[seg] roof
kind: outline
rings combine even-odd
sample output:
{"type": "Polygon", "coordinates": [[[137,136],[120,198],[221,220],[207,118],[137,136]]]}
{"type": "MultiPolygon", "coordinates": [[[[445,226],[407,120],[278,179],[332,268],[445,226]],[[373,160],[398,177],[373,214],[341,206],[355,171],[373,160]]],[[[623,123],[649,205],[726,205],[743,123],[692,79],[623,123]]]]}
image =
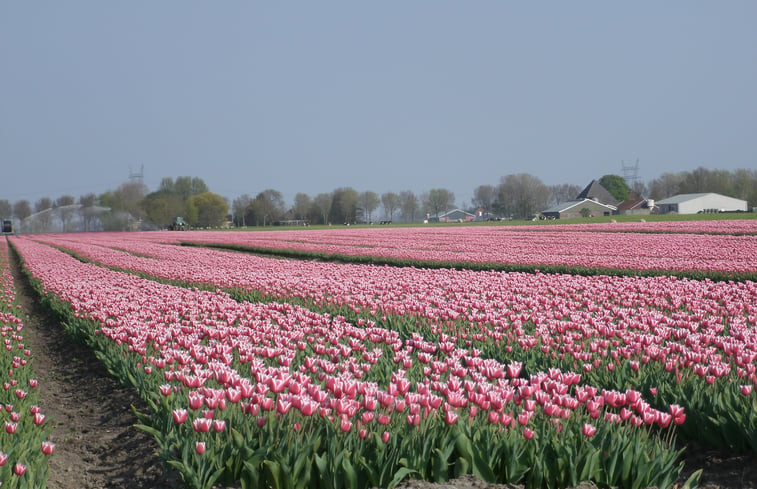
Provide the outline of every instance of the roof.
{"type": "Polygon", "coordinates": [[[592,180],[590,184],[576,197],[577,200],[584,199],[596,200],[601,203],[611,205],[615,205],[619,202],[606,189],[596,180],[592,180]]]}
{"type": "Polygon", "coordinates": [[[602,202],[597,202],[591,199],[584,198],[584,199],[568,201],[560,203],[540,212],[545,213],[560,213],[565,212],[572,208],[585,203],[588,202],[595,205],[607,208],[609,210],[616,210],[616,207],[611,205],[600,203],[602,202]]]}
{"type": "Polygon", "coordinates": [[[444,213],[439,215],[440,218],[447,216],[449,216],[456,213],[461,213],[467,216],[474,217],[475,217],[475,215],[471,213],[458,208],[454,209],[451,209],[444,213]]]}
{"type": "Polygon", "coordinates": [[[657,205],[664,204],[675,204],[692,200],[703,197],[709,195],[721,195],[714,193],[694,193],[690,194],[681,194],[661,200],[656,202],[657,205]]]}
{"type": "Polygon", "coordinates": [[[622,202],[617,205],[618,210],[630,210],[644,204],[647,200],[640,195],[640,194],[632,190],[629,195],[628,199],[622,202]]]}

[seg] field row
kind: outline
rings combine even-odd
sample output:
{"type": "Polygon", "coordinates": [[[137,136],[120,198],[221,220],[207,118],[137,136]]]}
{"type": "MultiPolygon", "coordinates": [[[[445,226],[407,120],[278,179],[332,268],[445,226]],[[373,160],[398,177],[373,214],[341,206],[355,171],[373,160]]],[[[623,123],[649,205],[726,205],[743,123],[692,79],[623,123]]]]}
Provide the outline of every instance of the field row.
{"type": "Polygon", "coordinates": [[[487,227],[352,229],[255,232],[200,232],[155,234],[153,240],[170,242],[182,241],[279,253],[288,253],[294,256],[337,258],[356,261],[424,266],[435,265],[511,271],[520,269],[531,271],[535,268],[573,273],[593,273],[592,269],[623,271],[627,274],[671,272],[696,278],[707,276],[740,279],[754,279],[757,273],[757,235],[748,235],[575,231],[564,225],[561,230],[550,229],[536,230],[520,227],[487,227]]]}
{"type": "Polygon", "coordinates": [[[0,377],[2,377],[2,388],[0,392],[0,422],[3,426],[0,436],[0,482],[3,488],[32,487],[45,487],[48,471],[47,458],[53,453],[55,445],[47,440],[51,430],[45,416],[37,405],[38,399],[38,382],[32,368],[32,352],[24,342],[24,324],[19,317],[20,307],[16,303],[14,280],[9,261],[9,250],[6,240],[0,240],[0,334],[3,340],[3,347],[0,351],[0,377]]]}
{"type": "MultiPolygon", "coordinates": [[[[680,470],[673,447],[653,433],[667,433],[690,417],[692,413],[662,399],[672,382],[643,390],[615,390],[586,380],[587,374],[549,366],[552,356],[542,354],[539,335],[531,335],[536,345],[523,344],[510,334],[512,359],[500,361],[448,333],[421,328],[413,332],[410,320],[395,331],[369,320],[346,321],[342,316],[316,313],[287,303],[254,303],[233,301],[227,294],[165,285],[81,262],[54,249],[25,239],[14,239],[28,269],[61,312],[78,317],[81,329],[107,364],[134,383],[157,411],[148,428],[163,446],[163,453],[196,487],[208,487],[210,479],[250,483],[276,479],[281,470],[309,487],[317,480],[342,480],[339,486],[352,487],[352,480],[385,487],[411,475],[438,480],[471,471],[488,480],[522,481],[533,487],[563,485],[586,479],[626,487],[670,486],[680,470]],[[637,467],[655,467],[653,473],[639,474],[637,467]]],[[[728,380],[720,379],[709,389],[735,403],[753,401],[728,380]]],[[[642,372],[664,372],[664,367],[635,369],[625,357],[606,361],[637,379],[642,372]]],[[[708,385],[687,376],[683,383],[700,386],[708,385]]]]}

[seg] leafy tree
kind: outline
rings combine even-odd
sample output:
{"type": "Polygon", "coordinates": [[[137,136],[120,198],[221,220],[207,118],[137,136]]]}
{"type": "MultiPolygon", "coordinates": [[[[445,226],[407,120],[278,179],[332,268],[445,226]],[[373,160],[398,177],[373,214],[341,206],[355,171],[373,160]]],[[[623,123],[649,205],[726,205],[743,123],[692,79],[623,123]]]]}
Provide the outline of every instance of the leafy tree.
{"type": "Polygon", "coordinates": [[[442,213],[446,212],[450,207],[454,205],[454,194],[447,189],[441,188],[431,189],[426,195],[425,204],[427,211],[437,217],[442,213]]]}
{"type": "Polygon", "coordinates": [[[399,195],[393,192],[387,192],[381,195],[381,200],[384,210],[384,214],[386,218],[387,216],[389,221],[393,221],[393,216],[394,212],[398,209],[400,201],[399,195]]]}
{"type": "Polygon", "coordinates": [[[191,225],[204,228],[221,226],[225,221],[228,211],[228,204],[222,196],[211,192],[205,192],[200,194],[191,196],[187,201],[188,221],[191,225]]]}
{"type": "Polygon", "coordinates": [[[147,219],[159,228],[168,228],[176,217],[183,217],[188,215],[188,209],[186,204],[177,193],[169,191],[159,191],[148,194],[140,203],[147,219]]]}
{"type": "Polygon", "coordinates": [[[411,190],[405,190],[399,193],[399,205],[403,219],[407,222],[415,221],[420,208],[420,204],[417,196],[411,190]]]}
{"type": "Polygon", "coordinates": [[[599,182],[617,201],[622,202],[628,199],[631,190],[624,178],[617,175],[608,174],[601,177],[599,182]]]}
{"type": "Polygon", "coordinates": [[[359,206],[364,209],[364,217],[367,222],[372,222],[372,214],[378,207],[380,203],[380,199],[377,193],[371,191],[367,191],[360,194],[359,199],[359,206]]]}
{"type": "MultiPolygon", "coordinates": [[[[195,177],[194,178],[187,176],[181,176],[176,178],[175,182],[173,184],[173,192],[179,194],[182,199],[186,201],[189,197],[208,192],[209,188],[201,178],[195,177]]],[[[165,181],[167,184],[165,177],[160,185],[162,186],[165,181]]]]}

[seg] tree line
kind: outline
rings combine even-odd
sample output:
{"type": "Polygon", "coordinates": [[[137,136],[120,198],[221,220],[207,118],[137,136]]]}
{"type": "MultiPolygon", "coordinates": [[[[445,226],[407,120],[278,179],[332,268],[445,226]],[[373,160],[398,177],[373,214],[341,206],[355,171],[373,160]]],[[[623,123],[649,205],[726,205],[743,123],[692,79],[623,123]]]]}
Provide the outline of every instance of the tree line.
{"type": "MultiPolygon", "coordinates": [[[[212,192],[201,178],[185,176],[163,178],[157,190],[151,192],[140,182],[128,182],[111,191],[98,195],[91,193],[80,196],[78,200],[70,195],[63,195],[54,200],[48,197],[41,198],[32,205],[28,200],[20,200],[12,204],[7,200],[0,199],[0,219],[15,219],[20,232],[79,231],[144,229],[166,229],[177,216],[184,217],[192,227],[219,227],[230,221],[234,226],[265,226],[279,224],[345,224],[390,221],[414,222],[439,216],[457,206],[471,213],[478,211],[482,219],[493,218],[518,219],[528,218],[553,205],[574,199],[583,188],[572,184],[546,185],[537,176],[522,173],[503,176],[496,185],[486,184],[476,187],[470,203],[456,204],[454,192],[444,188],[435,188],[418,194],[411,190],[380,193],[344,187],[312,196],[302,192],[296,194],[292,203],[287,203],[282,193],[274,189],[266,189],[253,196],[244,194],[229,202],[221,196],[212,192]]],[[[749,201],[750,208],[757,206],[757,170],[741,169],[732,171],[698,168],[691,171],[664,174],[646,183],[637,182],[630,189],[618,175],[605,175],[600,179],[611,193],[623,199],[632,190],[645,197],[660,200],[677,194],[713,192],[749,201]]]]}

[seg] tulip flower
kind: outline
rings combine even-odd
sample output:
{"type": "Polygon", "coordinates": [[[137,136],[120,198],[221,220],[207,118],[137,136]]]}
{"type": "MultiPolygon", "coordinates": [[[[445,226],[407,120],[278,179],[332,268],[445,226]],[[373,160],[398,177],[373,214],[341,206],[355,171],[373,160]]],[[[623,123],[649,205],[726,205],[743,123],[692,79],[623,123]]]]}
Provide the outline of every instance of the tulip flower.
{"type": "Polygon", "coordinates": [[[49,441],[43,441],[41,444],[41,451],[46,455],[50,455],[54,452],[55,444],[49,441]]]}
{"type": "Polygon", "coordinates": [[[9,455],[1,451],[0,452],[0,466],[3,466],[7,462],[9,455]]]}
{"type": "Polygon", "coordinates": [[[586,423],[583,426],[582,431],[583,435],[587,437],[592,437],[596,432],[596,427],[590,424],[586,423]]]}
{"type": "Polygon", "coordinates": [[[206,442],[202,441],[197,441],[195,444],[195,450],[198,455],[203,455],[206,449],[206,442]]]}
{"type": "Polygon", "coordinates": [[[14,466],[13,471],[16,476],[21,476],[26,472],[27,468],[23,463],[17,462],[14,466]]]}
{"type": "Polygon", "coordinates": [[[181,408],[179,409],[174,409],[172,412],[173,417],[174,421],[178,424],[181,424],[185,422],[188,416],[188,410],[181,408]]]}

